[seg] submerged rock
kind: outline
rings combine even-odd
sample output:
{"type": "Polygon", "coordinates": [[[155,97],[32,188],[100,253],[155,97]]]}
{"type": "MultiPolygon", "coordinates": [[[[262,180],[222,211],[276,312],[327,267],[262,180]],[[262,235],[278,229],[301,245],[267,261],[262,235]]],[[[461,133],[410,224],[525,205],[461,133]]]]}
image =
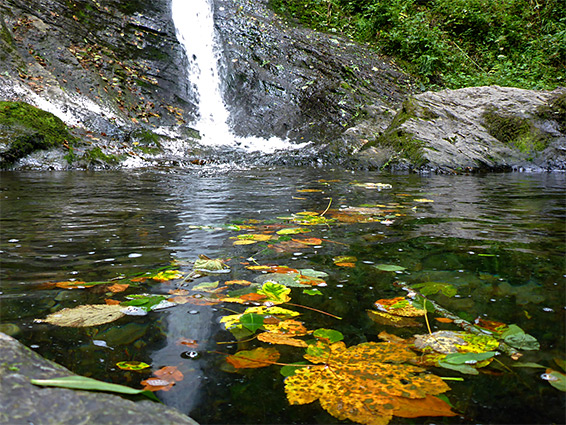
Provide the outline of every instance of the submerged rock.
{"type": "Polygon", "coordinates": [[[79,423],[100,424],[128,424],[137,425],[141,423],[199,425],[194,420],[176,410],[148,400],[135,402],[119,396],[107,393],[37,386],[30,383],[30,379],[46,379],[74,375],[69,370],[42,357],[5,334],[0,333],[0,396],[2,402],[0,406],[0,424],[65,424],[74,425],[79,423]]]}
{"type": "Polygon", "coordinates": [[[359,160],[374,167],[389,165],[394,167],[424,169],[446,172],[462,171],[527,169],[540,170],[566,170],[566,127],[564,123],[566,96],[566,89],[558,89],[552,92],[490,86],[422,93],[411,97],[405,101],[389,127],[376,139],[366,145],[359,156],[359,160]]]}

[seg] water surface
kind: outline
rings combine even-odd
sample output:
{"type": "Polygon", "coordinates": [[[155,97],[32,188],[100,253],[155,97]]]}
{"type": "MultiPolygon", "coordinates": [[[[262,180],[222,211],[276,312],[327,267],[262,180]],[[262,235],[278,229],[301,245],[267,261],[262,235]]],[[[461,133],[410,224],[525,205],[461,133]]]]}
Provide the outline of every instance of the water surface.
{"type": "MultiPolygon", "coordinates": [[[[163,366],[177,366],[186,377],[170,391],[156,393],[164,401],[204,423],[337,423],[316,403],[304,406],[288,406],[278,366],[229,373],[222,354],[260,346],[259,341],[239,342],[219,324],[221,317],[244,308],[235,304],[203,305],[185,304],[139,317],[128,316],[114,323],[88,328],[65,328],[33,322],[63,308],[103,303],[108,294],[94,290],[46,288],[45,282],[75,281],[104,281],[160,268],[177,261],[179,269],[187,274],[198,255],[227,259],[232,271],[225,276],[207,276],[188,283],[187,288],[206,281],[244,279],[253,280],[259,274],[244,268],[252,256],[257,263],[316,269],[330,274],[320,296],[309,296],[293,288],[292,301],[344,317],[342,321],[304,309],[301,318],[309,329],[330,328],[343,332],[347,346],[378,340],[382,330],[405,338],[426,332],[426,328],[394,328],[372,322],[365,312],[378,299],[404,295],[393,283],[445,282],[457,287],[456,297],[431,297],[453,312],[472,321],[478,317],[517,325],[539,340],[541,350],[526,352],[521,360],[559,369],[553,359],[565,357],[565,255],[566,177],[560,174],[500,174],[475,176],[395,175],[330,170],[277,168],[245,170],[90,172],[1,172],[1,326],[36,351],[80,374],[139,388],[139,382],[163,366]],[[308,235],[325,240],[320,246],[278,251],[261,243],[234,247],[234,237],[245,232],[224,227],[231,223],[276,224],[284,222],[280,217],[304,211],[323,212],[330,204],[326,217],[352,206],[382,208],[384,217],[371,222],[335,223],[314,227],[308,235]],[[114,365],[123,359],[149,362],[153,367],[145,372],[122,371],[114,365]],[[332,259],[341,255],[356,256],[356,267],[338,267],[332,259]],[[399,273],[377,271],[375,263],[400,265],[407,269],[399,273]],[[380,190],[355,186],[351,183],[390,183],[393,188],[380,190]],[[178,344],[180,337],[199,341],[196,349],[178,344]],[[107,347],[94,344],[103,340],[107,347]]],[[[474,377],[442,369],[432,369],[439,376],[465,378],[460,382],[448,381],[452,390],[445,394],[461,416],[450,418],[395,418],[394,423],[563,423],[565,395],[540,378],[545,369],[491,366],[474,377]]],[[[167,294],[174,284],[165,282],[129,289],[131,293],[147,292],[167,294]]],[[[292,347],[280,347],[283,362],[301,361],[302,351],[292,347]]],[[[433,330],[454,328],[432,320],[433,330]]],[[[514,363],[501,355],[502,364],[514,363]]]]}

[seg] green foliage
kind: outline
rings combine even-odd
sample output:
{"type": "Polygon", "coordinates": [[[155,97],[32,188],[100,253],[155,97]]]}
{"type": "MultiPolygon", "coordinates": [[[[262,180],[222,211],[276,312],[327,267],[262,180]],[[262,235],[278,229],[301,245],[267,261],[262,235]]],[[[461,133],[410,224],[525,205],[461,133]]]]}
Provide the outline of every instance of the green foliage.
{"type": "Polygon", "coordinates": [[[534,2],[527,0],[387,0],[271,0],[271,5],[277,12],[311,27],[332,33],[339,32],[360,41],[373,43],[380,51],[400,59],[409,71],[419,76],[425,85],[457,88],[469,86],[494,84],[527,88],[544,89],[554,88],[564,83],[566,64],[566,4],[561,0],[534,2]]]}
{"type": "Polygon", "coordinates": [[[1,154],[1,162],[11,163],[37,150],[47,149],[59,146],[67,145],[74,142],[76,138],[70,134],[68,128],[59,118],[54,115],[23,102],[0,102],[0,129],[6,128],[10,130],[14,130],[19,134],[16,138],[11,140],[9,149],[1,154]]]}

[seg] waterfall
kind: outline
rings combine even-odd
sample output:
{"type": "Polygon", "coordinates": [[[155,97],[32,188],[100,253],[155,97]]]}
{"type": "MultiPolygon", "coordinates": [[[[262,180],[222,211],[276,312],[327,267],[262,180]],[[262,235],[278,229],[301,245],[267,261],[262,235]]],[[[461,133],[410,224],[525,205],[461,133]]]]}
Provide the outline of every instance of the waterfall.
{"type": "Polygon", "coordinates": [[[176,30],[177,36],[185,51],[189,62],[188,71],[190,83],[196,95],[199,112],[199,118],[193,125],[201,133],[201,143],[210,146],[223,146],[241,149],[248,151],[259,151],[270,153],[282,149],[297,149],[307,144],[296,144],[274,137],[267,139],[252,136],[244,137],[237,136],[232,132],[228,123],[229,113],[222,96],[219,67],[222,59],[218,40],[214,27],[212,7],[209,0],[172,0],[172,15],[176,30]]]}

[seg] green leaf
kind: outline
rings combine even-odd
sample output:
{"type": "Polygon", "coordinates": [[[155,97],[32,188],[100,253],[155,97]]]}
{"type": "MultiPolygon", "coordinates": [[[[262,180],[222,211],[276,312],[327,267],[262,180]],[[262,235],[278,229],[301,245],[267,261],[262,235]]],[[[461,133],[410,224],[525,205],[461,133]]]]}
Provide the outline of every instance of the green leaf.
{"type": "Polygon", "coordinates": [[[546,373],[542,377],[549,382],[552,386],[561,391],[566,392],[566,375],[558,371],[550,369],[547,369],[546,373]]]}
{"type": "Polygon", "coordinates": [[[247,329],[253,333],[263,326],[264,320],[264,316],[254,313],[247,313],[242,315],[240,319],[240,323],[247,329]]]}
{"type": "Polygon", "coordinates": [[[317,289],[306,289],[302,291],[304,292],[302,293],[313,296],[316,295],[323,295],[321,291],[317,289]]]}
{"type": "Polygon", "coordinates": [[[157,305],[168,298],[167,296],[157,295],[140,294],[138,295],[131,295],[126,298],[133,298],[129,301],[126,301],[121,303],[120,305],[125,306],[137,306],[141,307],[147,311],[151,310],[152,307],[157,305]]]}
{"type": "Polygon", "coordinates": [[[475,368],[469,365],[465,364],[457,364],[459,365],[448,363],[443,361],[439,361],[438,363],[440,367],[442,367],[448,369],[457,371],[461,373],[473,375],[478,375],[479,373],[475,368]]]}
{"type": "Polygon", "coordinates": [[[292,290],[281,284],[267,281],[263,284],[262,289],[258,290],[257,293],[263,295],[267,296],[268,300],[277,303],[283,303],[288,301],[291,299],[288,295],[292,290]]]}
{"type": "Polygon", "coordinates": [[[313,334],[316,338],[321,339],[327,340],[329,344],[330,344],[343,340],[344,337],[342,333],[338,331],[330,329],[321,328],[314,331],[313,334]]]}
{"type": "Polygon", "coordinates": [[[282,367],[280,371],[280,374],[285,377],[293,376],[298,368],[299,369],[300,369],[304,367],[304,365],[310,364],[304,361],[300,361],[302,362],[298,362],[287,365],[282,367]]]}
{"type": "Polygon", "coordinates": [[[508,330],[503,333],[502,336],[504,342],[513,347],[520,350],[540,350],[540,345],[536,339],[531,335],[525,333],[518,325],[510,324],[508,330]]]}
{"type": "Polygon", "coordinates": [[[470,365],[478,363],[486,360],[491,358],[497,354],[497,352],[489,351],[491,352],[472,353],[474,352],[464,353],[453,353],[446,355],[445,359],[442,361],[454,365],[459,365],[466,364],[470,365]]]}
{"type": "Polygon", "coordinates": [[[406,268],[401,266],[384,264],[378,264],[374,266],[374,267],[382,271],[388,271],[393,272],[406,270],[406,268]]]}
{"type": "Polygon", "coordinates": [[[512,363],[511,365],[512,367],[525,368],[546,368],[546,366],[541,365],[537,363],[531,362],[526,362],[522,363],[512,363]]]}
{"type": "Polygon", "coordinates": [[[299,269],[300,274],[304,276],[312,277],[317,278],[321,278],[323,279],[329,276],[328,273],[311,269],[299,269]]]}
{"type": "Polygon", "coordinates": [[[453,285],[445,283],[437,282],[426,282],[424,283],[414,284],[410,286],[416,289],[418,289],[422,295],[427,296],[435,294],[441,291],[445,296],[449,297],[453,297],[457,294],[457,290],[453,285]]]}
{"type": "Polygon", "coordinates": [[[110,392],[124,394],[128,394],[132,395],[141,394],[155,401],[159,401],[155,395],[151,392],[132,388],[118,384],[108,383],[85,377],[79,376],[66,376],[66,377],[47,379],[34,379],[30,380],[31,384],[42,386],[58,387],[62,388],[73,389],[110,392]]]}

